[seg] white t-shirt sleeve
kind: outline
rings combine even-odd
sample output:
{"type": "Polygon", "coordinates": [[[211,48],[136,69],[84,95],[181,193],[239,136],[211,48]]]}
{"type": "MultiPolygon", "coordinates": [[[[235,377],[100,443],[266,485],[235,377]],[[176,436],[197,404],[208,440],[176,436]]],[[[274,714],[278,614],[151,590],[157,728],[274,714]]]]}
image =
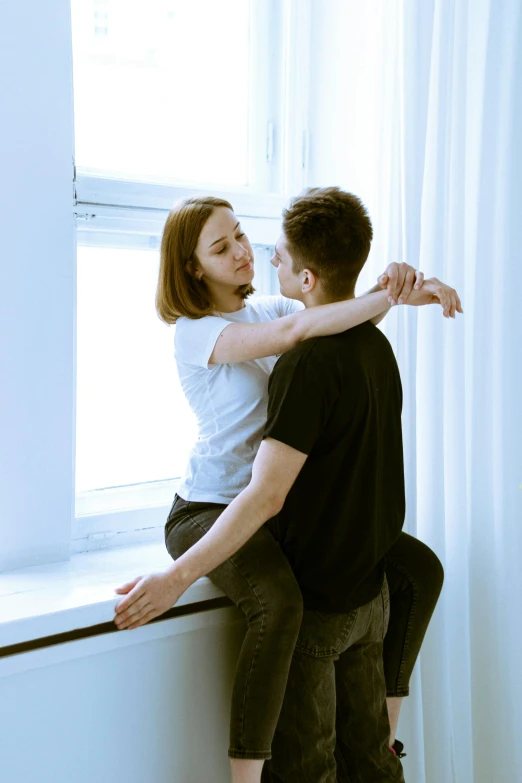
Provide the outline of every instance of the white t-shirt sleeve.
{"type": "Polygon", "coordinates": [[[271,306],[276,313],[278,317],[283,317],[302,310],[304,309],[304,304],[300,301],[288,298],[281,295],[267,297],[271,306]]]}
{"type": "Polygon", "coordinates": [[[281,298],[283,301],[283,315],[287,315],[304,310],[305,308],[304,303],[298,300],[288,298],[282,296],[281,298]]]}
{"type": "Polygon", "coordinates": [[[186,317],[179,318],[176,323],[174,344],[176,357],[179,361],[207,369],[214,367],[208,363],[219,336],[226,327],[231,325],[230,321],[217,316],[206,316],[199,319],[190,319],[186,317]]]}

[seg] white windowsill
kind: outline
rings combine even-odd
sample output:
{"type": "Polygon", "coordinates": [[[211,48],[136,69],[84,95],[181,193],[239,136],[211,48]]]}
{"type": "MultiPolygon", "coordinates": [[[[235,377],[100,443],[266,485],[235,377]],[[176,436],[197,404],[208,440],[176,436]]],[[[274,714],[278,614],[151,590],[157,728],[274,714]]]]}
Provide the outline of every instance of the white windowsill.
{"type": "MultiPolygon", "coordinates": [[[[114,588],[138,576],[165,569],[172,562],[163,541],[82,553],[72,555],[70,561],[26,568],[0,575],[0,647],[16,644],[113,621],[115,604],[123,597],[114,593],[114,588]]],[[[225,595],[205,577],[192,585],[178,601],[177,606],[205,601],[225,595]]]]}

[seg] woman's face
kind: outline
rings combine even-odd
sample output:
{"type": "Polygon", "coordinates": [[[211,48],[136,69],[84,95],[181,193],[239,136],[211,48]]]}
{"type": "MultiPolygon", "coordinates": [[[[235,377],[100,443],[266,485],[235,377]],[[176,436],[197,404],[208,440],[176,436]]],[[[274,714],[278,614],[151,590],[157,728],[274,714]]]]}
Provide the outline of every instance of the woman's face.
{"type": "Polygon", "coordinates": [[[242,231],[237,218],[229,208],[217,207],[213,212],[201,230],[195,252],[197,260],[195,273],[198,279],[204,279],[207,285],[236,288],[250,283],[254,276],[254,261],[252,248],[247,237],[242,231]]]}

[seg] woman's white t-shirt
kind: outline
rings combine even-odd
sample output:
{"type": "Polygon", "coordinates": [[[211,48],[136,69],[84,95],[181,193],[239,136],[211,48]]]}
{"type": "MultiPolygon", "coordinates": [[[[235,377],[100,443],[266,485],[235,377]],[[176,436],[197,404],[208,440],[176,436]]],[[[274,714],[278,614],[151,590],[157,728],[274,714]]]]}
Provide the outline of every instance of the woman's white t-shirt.
{"type": "Polygon", "coordinates": [[[175,330],[175,356],[181,386],[198,422],[198,440],[191,451],[187,468],[177,490],[179,496],[188,501],[230,503],[249,483],[254,460],[261,441],[267,414],[268,390],[268,378],[277,360],[276,356],[238,363],[209,365],[208,362],[220,333],[231,323],[252,323],[269,321],[303,309],[303,303],[281,296],[265,296],[246,299],[246,306],[239,311],[196,319],[178,318],[175,330]]]}

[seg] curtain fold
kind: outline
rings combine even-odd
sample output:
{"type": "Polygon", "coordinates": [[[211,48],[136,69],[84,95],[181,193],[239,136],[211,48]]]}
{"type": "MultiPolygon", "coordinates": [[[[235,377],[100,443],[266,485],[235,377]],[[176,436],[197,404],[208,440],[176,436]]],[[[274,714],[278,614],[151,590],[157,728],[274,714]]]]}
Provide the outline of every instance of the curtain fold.
{"type": "MultiPolygon", "coordinates": [[[[401,247],[403,259],[453,284],[462,295],[465,314],[457,323],[443,323],[435,307],[421,314],[402,311],[397,319],[395,345],[408,393],[404,419],[408,493],[407,527],[434,548],[444,562],[446,578],[442,598],[425,641],[417,674],[422,696],[407,703],[401,735],[409,745],[408,774],[417,783],[511,783],[522,780],[516,752],[522,690],[517,653],[522,646],[521,598],[522,454],[522,296],[516,282],[521,261],[522,181],[521,89],[522,10],[520,0],[492,4],[483,0],[440,0],[422,5],[406,0],[395,7],[400,23],[394,34],[399,57],[395,71],[401,101],[393,104],[390,125],[400,136],[400,164],[390,158],[383,177],[400,178],[401,242],[389,235],[389,249],[401,247]]],[[[380,203],[379,213],[396,212],[396,205],[380,203]]]]}
{"type": "Polygon", "coordinates": [[[390,260],[403,260],[453,285],[461,295],[465,314],[450,322],[442,318],[439,308],[398,308],[382,324],[398,356],[404,388],[403,417],[407,498],[406,529],[434,548],[445,566],[445,585],[414,674],[411,697],[405,701],[398,736],[407,745],[406,778],[411,783],[522,783],[522,769],[517,760],[522,713],[522,680],[519,659],[522,642],[522,290],[519,278],[522,266],[522,0],[379,0],[370,4],[341,0],[315,4],[317,18],[325,20],[313,32],[315,77],[310,104],[319,107],[312,121],[312,184],[338,184],[360,195],[368,206],[376,229],[372,253],[357,290],[367,289],[390,260]]]}

